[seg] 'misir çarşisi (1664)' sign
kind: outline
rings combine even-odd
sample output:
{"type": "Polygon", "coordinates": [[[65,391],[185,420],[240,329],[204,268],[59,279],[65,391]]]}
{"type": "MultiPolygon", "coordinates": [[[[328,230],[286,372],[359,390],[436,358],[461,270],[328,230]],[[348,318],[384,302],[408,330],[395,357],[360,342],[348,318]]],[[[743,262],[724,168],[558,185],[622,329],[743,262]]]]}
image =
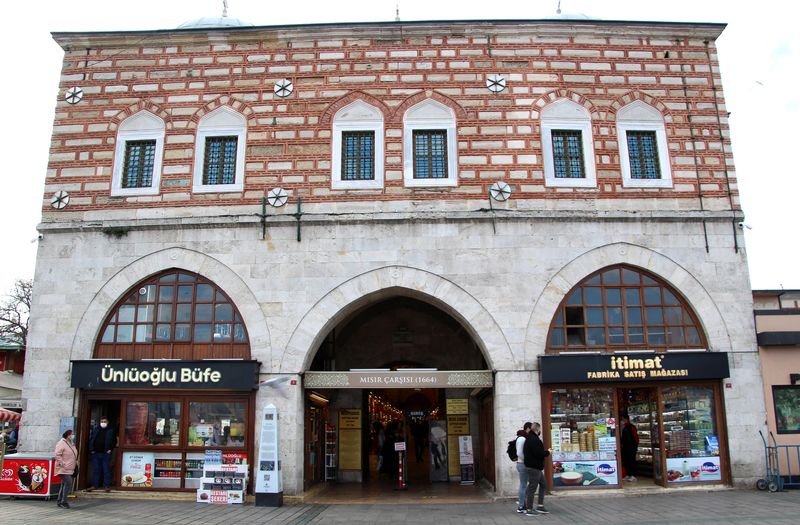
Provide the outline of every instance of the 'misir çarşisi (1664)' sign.
{"type": "Polygon", "coordinates": [[[72,375],[71,384],[72,388],[95,389],[145,388],[216,389],[252,390],[257,386],[260,363],[256,361],[215,360],[189,361],[125,361],[89,360],[89,361],[72,361],[72,375]]]}

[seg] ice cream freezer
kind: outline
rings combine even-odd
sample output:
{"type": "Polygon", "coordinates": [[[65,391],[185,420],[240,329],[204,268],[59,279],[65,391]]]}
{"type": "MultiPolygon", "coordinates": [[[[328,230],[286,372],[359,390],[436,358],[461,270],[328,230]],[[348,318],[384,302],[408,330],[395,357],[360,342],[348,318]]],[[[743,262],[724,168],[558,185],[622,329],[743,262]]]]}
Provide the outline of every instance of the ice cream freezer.
{"type": "Polygon", "coordinates": [[[5,455],[0,473],[0,496],[35,497],[48,499],[57,495],[60,487],[61,479],[54,472],[55,459],[52,455],[32,454],[16,454],[5,455]]]}

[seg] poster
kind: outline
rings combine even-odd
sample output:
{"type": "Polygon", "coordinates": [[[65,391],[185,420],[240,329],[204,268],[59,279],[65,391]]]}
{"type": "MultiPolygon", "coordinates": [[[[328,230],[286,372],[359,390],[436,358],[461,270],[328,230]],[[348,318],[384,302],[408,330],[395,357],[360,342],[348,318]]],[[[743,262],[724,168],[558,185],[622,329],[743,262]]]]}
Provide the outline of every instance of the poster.
{"type": "Polygon", "coordinates": [[[346,429],[342,428],[339,432],[339,470],[361,470],[361,429],[346,429]]]}
{"type": "Polygon", "coordinates": [[[127,452],[122,454],[121,481],[121,486],[126,487],[131,487],[148,488],[152,487],[153,478],[154,453],[140,452],[127,452]]]}
{"type": "Polygon", "coordinates": [[[468,399],[446,399],[446,413],[448,416],[453,415],[466,415],[469,413],[468,408],[468,399]]]}
{"type": "Polygon", "coordinates": [[[258,459],[255,476],[255,493],[270,493],[275,494],[282,493],[282,477],[278,446],[279,442],[279,430],[278,425],[279,419],[277,408],[270,403],[265,409],[261,423],[261,430],[259,442],[258,459]]]}
{"type": "Polygon", "coordinates": [[[446,422],[442,420],[434,420],[430,422],[429,439],[431,459],[430,464],[431,471],[430,476],[430,481],[448,481],[448,463],[447,459],[448,455],[447,438],[446,422]]]}
{"type": "Polygon", "coordinates": [[[448,452],[447,455],[448,467],[447,471],[449,476],[457,478],[460,476],[459,453],[459,436],[452,435],[448,434],[447,439],[448,452]]]}
{"type": "Polygon", "coordinates": [[[588,461],[553,461],[553,478],[555,487],[586,486],[593,486],[614,485],[619,483],[618,474],[618,465],[616,460],[592,460],[588,461]]]}
{"type": "Polygon", "coordinates": [[[705,457],[675,458],[667,458],[667,481],[675,483],[696,482],[721,481],[722,477],[720,465],[720,458],[717,456],[707,456],[705,457]]]}
{"type": "Polygon", "coordinates": [[[460,465],[474,464],[474,460],[472,442],[472,436],[467,435],[467,436],[458,436],[459,454],[459,461],[460,465]]]}
{"type": "Polygon", "coordinates": [[[16,458],[7,456],[4,461],[3,467],[0,477],[0,494],[11,495],[39,496],[44,497],[49,496],[51,483],[55,482],[60,483],[60,479],[51,472],[51,459],[36,459],[16,458]]]}

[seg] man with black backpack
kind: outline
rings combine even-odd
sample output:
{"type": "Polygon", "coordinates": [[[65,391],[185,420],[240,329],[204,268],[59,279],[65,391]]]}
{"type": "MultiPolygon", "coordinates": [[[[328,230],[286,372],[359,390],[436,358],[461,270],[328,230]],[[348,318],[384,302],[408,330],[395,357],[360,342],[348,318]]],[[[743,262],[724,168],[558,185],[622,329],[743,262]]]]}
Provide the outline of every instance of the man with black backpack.
{"type": "Polygon", "coordinates": [[[528,475],[528,481],[526,493],[526,516],[534,516],[538,514],[549,514],[544,505],[544,493],[546,489],[544,477],[544,460],[552,453],[550,449],[545,450],[543,443],[540,438],[541,431],[541,427],[540,423],[533,423],[527,434],[523,450],[524,452],[524,462],[528,475]],[[538,487],[538,503],[534,508],[533,501],[538,487]]]}
{"type": "Polygon", "coordinates": [[[526,510],[525,501],[529,475],[524,462],[524,445],[528,434],[532,426],[532,422],[525,422],[522,429],[517,431],[517,436],[514,441],[509,442],[509,446],[507,452],[512,460],[516,460],[516,467],[519,477],[520,482],[518,496],[518,504],[517,513],[524,513],[526,510]]]}

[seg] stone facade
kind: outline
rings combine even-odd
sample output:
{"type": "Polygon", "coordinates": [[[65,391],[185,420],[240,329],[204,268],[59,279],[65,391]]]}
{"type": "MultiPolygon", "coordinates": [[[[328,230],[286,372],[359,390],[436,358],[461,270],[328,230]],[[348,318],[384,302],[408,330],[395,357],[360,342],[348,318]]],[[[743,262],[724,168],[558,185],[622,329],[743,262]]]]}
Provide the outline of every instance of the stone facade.
{"type": "MultiPolygon", "coordinates": [[[[650,270],[678,290],[699,316],[710,350],[730,354],[731,377],[724,393],[733,480],[745,483],[760,475],[764,455],[756,436],[764,409],[743,237],[736,225],[741,217],[714,41],[724,26],[709,24],[665,24],[550,21],[484,22],[332,25],[122,33],[54,33],[65,53],[45,191],[24,389],[27,406],[20,443],[29,451],[49,451],[61,416],[73,414],[76,392],[70,388],[70,360],[90,358],[104,318],[124,293],[142,279],[169,268],[189,269],[213,281],[232,298],[248,327],[252,357],[262,362],[263,378],[285,373],[299,381],[327,333],[345,316],[378,297],[407,296],[426,301],[456,319],[472,337],[495,375],[495,443],[504,443],[525,418],[541,419],[537,365],[554,312],[568,291],[589,274],[609,265],[624,263],[650,270]],[[338,190],[331,189],[331,125],[336,112],[358,99],[381,111],[385,129],[385,182],[380,189],[338,190]],[[425,99],[451,109],[457,125],[457,185],[444,188],[408,188],[403,177],[403,115],[425,99]],[[546,186],[539,113],[549,103],[562,99],[573,101],[591,115],[597,185],[593,188],[546,186]],[[243,191],[193,193],[195,134],[201,118],[223,105],[246,117],[247,129],[243,191]],[[615,120],[618,109],[638,99],[662,113],[673,181],[669,188],[625,187],[622,181],[615,120]],[[111,197],[116,132],[122,121],[140,111],[151,112],[166,123],[160,190],[154,195],[111,197]],[[267,191],[280,185],[291,194],[287,208],[267,208],[262,239],[261,202],[267,191]],[[506,181],[515,189],[510,201],[488,203],[488,187],[495,181],[506,181]],[[494,95],[484,87],[487,74],[504,75],[509,89],[494,95]],[[284,77],[294,81],[294,93],[285,99],[274,95],[273,84],[284,77]],[[69,206],[58,211],[49,206],[52,193],[61,190],[71,193],[69,206]],[[74,106],[62,101],[65,88],[81,86],[85,98],[74,106]]],[[[273,402],[283,415],[282,450],[286,493],[303,492],[303,392],[298,386],[259,389],[256,411],[273,402]]],[[[498,494],[515,494],[516,472],[498,447],[495,473],[498,494]]]]}

